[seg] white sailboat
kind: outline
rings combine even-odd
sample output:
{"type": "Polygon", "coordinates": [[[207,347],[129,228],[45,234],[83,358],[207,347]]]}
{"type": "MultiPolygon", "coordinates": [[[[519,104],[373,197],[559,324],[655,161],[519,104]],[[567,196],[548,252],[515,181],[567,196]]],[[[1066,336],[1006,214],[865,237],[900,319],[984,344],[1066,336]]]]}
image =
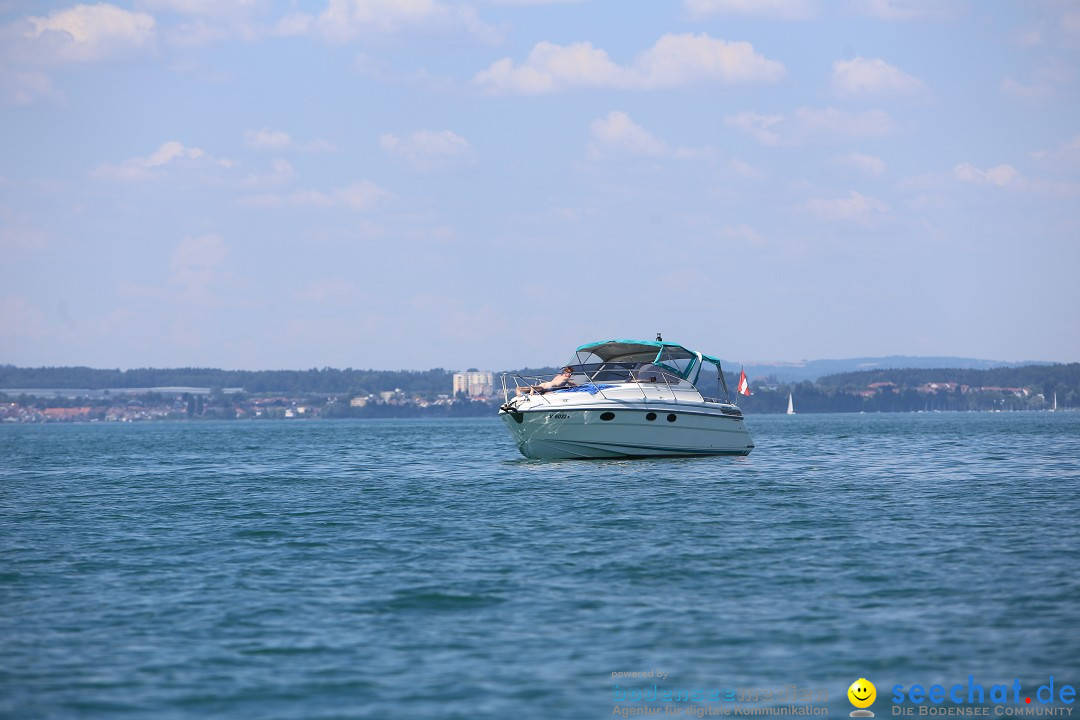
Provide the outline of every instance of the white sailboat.
{"type": "Polygon", "coordinates": [[[1053,395],[1053,400],[1052,405],[1050,409],[1050,412],[1056,412],[1058,408],[1056,390],[1053,395]]]}
{"type": "Polygon", "coordinates": [[[793,406],[793,398],[791,393],[789,391],[789,399],[786,414],[791,415],[797,414],[796,413],[793,406]]]}

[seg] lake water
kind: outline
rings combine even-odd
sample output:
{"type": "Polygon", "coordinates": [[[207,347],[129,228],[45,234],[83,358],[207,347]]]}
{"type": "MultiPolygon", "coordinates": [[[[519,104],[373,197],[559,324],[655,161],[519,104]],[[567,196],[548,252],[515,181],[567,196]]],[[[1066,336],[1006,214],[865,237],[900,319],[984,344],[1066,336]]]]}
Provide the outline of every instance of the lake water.
{"type": "MultiPolygon", "coordinates": [[[[757,449],[747,458],[540,462],[522,459],[498,420],[175,423],[0,426],[0,717],[21,718],[609,718],[629,707],[639,713],[666,712],[650,688],[749,688],[827,692],[817,706],[833,717],[848,717],[847,686],[860,677],[877,684],[876,716],[891,715],[890,687],[931,684],[1020,684],[1029,697],[1052,676],[1057,688],[1080,683],[1080,413],[749,416],[757,449]],[[664,678],[612,675],[659,670],[664,678]]],[[[667,715],[708,716],[736,706],[699,697],[669,705],[667,715]]],[[[776,708],[786,704],[759,699],[741,707],[776,708]]]]}

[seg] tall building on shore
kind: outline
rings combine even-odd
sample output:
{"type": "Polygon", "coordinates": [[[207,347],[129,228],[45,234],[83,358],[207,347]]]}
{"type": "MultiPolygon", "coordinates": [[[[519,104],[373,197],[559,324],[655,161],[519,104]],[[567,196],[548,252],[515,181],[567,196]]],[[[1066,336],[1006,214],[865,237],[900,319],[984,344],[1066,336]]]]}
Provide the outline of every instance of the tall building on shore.
{"type": "Polygon", "coordinates": [[[461,372],[453,374],[453,393],[455,397],[459,392],[463,392],[470,397],[488,397],[494,395],[494,375],[492,371],[484,371],[470,370],[465,372],[461,372]]]}

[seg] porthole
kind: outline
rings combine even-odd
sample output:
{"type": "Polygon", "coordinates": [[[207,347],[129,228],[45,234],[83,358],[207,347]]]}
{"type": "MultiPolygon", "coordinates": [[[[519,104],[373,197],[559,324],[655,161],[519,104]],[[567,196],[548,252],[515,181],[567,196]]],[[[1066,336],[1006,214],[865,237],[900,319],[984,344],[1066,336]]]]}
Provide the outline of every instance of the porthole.
{"type": "Polygon", "coordinates": [[[615,415],[613,412],[605,412],[600,415],[600,419],[603,421],[610,421],[614,419],[615,415]]]}
{"type": "Polygon", "coordinates": [[[668,422],[675,422],[677,418],[678,417],[674,414],[668,414],[666,418],[668,422]]]}
{"type": "Polygon", "coordinates": [[[650,412],[645,416],[647,421],[654,421],[657,417],[656,413],[652,412],[650,412]]]}

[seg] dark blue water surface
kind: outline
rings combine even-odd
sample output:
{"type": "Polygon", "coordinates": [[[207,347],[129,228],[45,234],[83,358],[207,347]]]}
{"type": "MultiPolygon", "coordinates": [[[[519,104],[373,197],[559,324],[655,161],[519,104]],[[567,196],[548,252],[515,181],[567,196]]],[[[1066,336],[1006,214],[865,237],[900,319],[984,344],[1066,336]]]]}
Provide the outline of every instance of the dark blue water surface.
{"type": "MultiPolygon", "coordinates": [[[[826,688],[829,716],[848,716],[847,686],[862,676],[878,685],[877,717],[890,715],[889,687],[1022,682],[1026,694],[1047,682],[1080,684],[1080,414],[975,414],[751,416],[747,422],[758,448],[747,458],[540,462],[522,459],[497,420],[97,424],[0,427],[0,717],[26,718],[608,718],[618,706],[662,710],[661,702],[619,703],[619,692],[658,680],[613,678],[611,673],[663,671],[662,688],[826,688]]],[[[675,703],[683,716],[718,711],[720,702],[675,703]]]]}

